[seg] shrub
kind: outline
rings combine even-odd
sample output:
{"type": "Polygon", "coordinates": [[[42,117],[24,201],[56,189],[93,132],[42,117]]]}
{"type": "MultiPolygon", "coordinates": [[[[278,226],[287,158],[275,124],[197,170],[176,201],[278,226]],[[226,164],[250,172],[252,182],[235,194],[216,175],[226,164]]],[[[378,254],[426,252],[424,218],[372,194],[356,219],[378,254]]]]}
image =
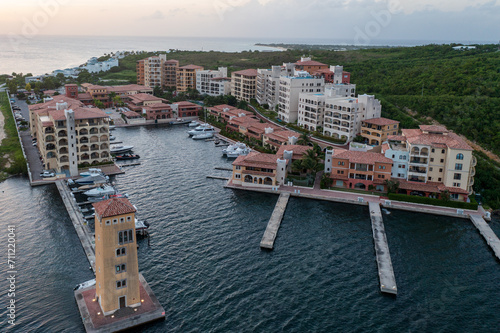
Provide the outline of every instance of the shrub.
{"type": "Polygon", "coordinates": [[[478,206],[477,202],[472,198],[470,203],[455,201],[446,201],[444,200],[425,197],[413,196],[401,194],[389,193],[388,196],[390,200],[409,202],[439,206],[455,208],[464,209],[477,210],[478,206]]]}

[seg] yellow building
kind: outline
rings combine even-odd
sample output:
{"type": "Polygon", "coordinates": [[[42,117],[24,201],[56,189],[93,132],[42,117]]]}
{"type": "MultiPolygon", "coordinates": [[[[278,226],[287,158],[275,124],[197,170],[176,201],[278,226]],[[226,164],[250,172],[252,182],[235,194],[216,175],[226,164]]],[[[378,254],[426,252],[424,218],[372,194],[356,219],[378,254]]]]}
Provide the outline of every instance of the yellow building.
{"type": "Polygon", "coordinates": [[[178,92],[185,92],[189,89],[196,89],[196,72],[205,69],[201,66],[193,65],[185,65],[187,66],[178,67],[177,70],[177,88],[176,88],[178,92]]]}
{"type": "Polygon", "coordinates": [[[137,307],[141,305],[140,292],[135,224],[135,207],[125,198],[115,198],[94,203],[96,221],[95,226],[96,285],[96,296],[104,315],[109,315],[122,308],[129,307],[137,307]]]}
{"type": "Polygon", "coordinates": [[[266,186],[271,187],[283,182],[283,175],[286,171],[286,160],[280,160],[275,154],[266,154],[253,151],[246,156],[240,155],[233,163],[233,172],[231,180],[233,184],[245,186],[261,187],[266,186]]]}
{"type": "Polygon", "coordinates": [[[252,99],[256,99],[256,91],[258,71],[255,69],[249,69],[233,72],[231,76],[231,94],[238,100],[243,100],[248,102],[252,99]]]}
{"type": "Polygon", "coordinates": [[[379,118],[375,118],[363,120],[361,126],[361,136],[365,138],[367,144],[372,145],[380,146],[383,142],[387,141],[388,135],[397,135],[399,130],[399,122],[397,121],[381,117],[379,118]]]}

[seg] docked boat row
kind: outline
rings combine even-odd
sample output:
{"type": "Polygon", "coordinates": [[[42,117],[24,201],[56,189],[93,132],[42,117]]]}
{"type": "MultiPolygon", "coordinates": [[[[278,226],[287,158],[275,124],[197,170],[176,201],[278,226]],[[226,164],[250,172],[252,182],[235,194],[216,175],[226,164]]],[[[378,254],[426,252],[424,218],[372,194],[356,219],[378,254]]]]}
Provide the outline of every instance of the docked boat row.
{"type": "Polygon", "coordinates": [[[247,145],[243,143],[237,142],[237,143],[230,145],[226,148],[222,150],[223,156],[225,156],[228,158],[236,158],[241,155],[247,155],[253,150],[247,146],[247,145]]]}
{"type": "Polygon", "coordinates": [[[202,124],[187,132],[189,136],[193,138],[194,140],[198,140],[209,139],[213,137],[215,133],[215,131],[214,127],[208,124],[202,124]]]}
{"type": "Polygon", "coordinates": [[[113,154],[117,154],[129,152],[134,148],[133,146],[121,145],[112,145],[110,148],[110,153],[113,154]]]}

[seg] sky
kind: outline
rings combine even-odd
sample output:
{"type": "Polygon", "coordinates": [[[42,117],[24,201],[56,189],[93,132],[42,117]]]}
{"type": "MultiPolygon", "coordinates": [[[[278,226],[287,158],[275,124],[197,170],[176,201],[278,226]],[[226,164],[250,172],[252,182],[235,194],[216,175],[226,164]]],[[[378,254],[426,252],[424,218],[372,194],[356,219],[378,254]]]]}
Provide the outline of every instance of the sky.
{"type": "Polygon", "coordinates": [[[0,35],[92,35],[117,36],[211,37],[286,38],[350,39],[363,43],[379,40],[406,40],[499,42],[500,38],[500,0],[302,0],[142,0],[138,1],[118,0],[3,0],[0,15],[0,35]]]}

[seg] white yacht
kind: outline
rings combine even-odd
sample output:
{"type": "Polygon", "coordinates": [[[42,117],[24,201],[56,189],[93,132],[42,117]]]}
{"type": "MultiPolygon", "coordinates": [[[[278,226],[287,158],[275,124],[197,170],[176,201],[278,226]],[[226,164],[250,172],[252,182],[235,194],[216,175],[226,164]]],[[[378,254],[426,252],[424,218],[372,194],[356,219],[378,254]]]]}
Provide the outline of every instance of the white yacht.
{"type": "Polygon", "coordinates": [[[87,191],[83,193],[84,195],[94,197],[98,197],[108,195],[112,195],[116,193],[116,190],[111,186],[101,186],[103,187],[98,187],[87,191]]]}
{"type": "Polygon", "coordinates": [[[188,131],[189,136],[193,136],[199,134],[210,133],[214,133],[215,131],[215,130],[211,125],[207,124],[203,124],[199,126],[192,130],[188,131]]]}
{"type": "Polygon", "coordinates": [[[113,154],[124,153],[132,150],[133,148],[133,146],[116,145],[112,145],[110,148],[110,153],[113,154]]]}
{"type": "Polygon", "coordinates": [[[203,132],[205,133],[196,134],[192,136],[192,139],[197,140],[209,139],[213,137],[214,136],[214,132],[203,132]]]}
{"type": "Polygon", "coordinates": [[[194,120],[192,121],[187,125],[190,127],[196,127],[200,125],[201,124],[197,121],[194,120]]]}

